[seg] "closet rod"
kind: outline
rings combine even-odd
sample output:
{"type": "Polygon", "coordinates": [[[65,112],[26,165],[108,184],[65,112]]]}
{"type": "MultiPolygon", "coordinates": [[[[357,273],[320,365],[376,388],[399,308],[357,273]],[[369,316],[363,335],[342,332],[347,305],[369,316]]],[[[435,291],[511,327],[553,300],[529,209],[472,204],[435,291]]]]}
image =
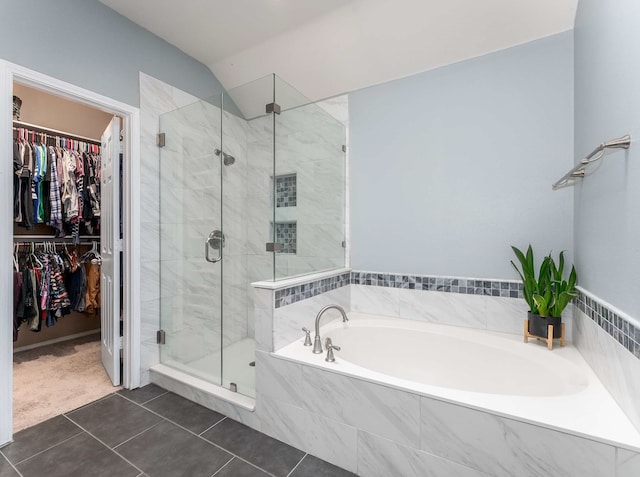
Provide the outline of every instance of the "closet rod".
{"type": "MultiPolygon", "coordinates": [[[[21,241],[30,242],[36,241],[41,242],[41,241],[56,242],[63,242],[67,241],[72,242],[72,236],[64,237],[59,237],[43,235],[13,235],[13,242],[21,241]]],[[[100,236],[84,235],[80,235],[79,238],[81,240],[87,240],[100,241],[100,236]]]]}
{"type": "Polygon", "coordinates": [[[19,127],[32,130],[35,132],[61,136],[72,139],[80,141],[89,142],[97,145],[101,145],[101,141],[94,139],[69,133],[24,122],[13,120],[14,129],[19,127]]]}

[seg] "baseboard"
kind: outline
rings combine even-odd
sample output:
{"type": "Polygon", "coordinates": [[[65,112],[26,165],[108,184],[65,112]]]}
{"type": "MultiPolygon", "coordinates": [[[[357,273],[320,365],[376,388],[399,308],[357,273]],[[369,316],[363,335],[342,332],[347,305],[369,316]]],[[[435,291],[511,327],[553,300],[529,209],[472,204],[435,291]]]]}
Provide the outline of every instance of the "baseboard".
{"type": "Polygon", "coordinates": [[[90,335],[94,334],[98,334],[102,331],[100,329],[96,329],[78,333],[77,333],[37,343],[30,345],[23,346],[18,348],[14,348],[13,353],[24,351],[41,347],[48,345],[66,341],[90,335]]]}

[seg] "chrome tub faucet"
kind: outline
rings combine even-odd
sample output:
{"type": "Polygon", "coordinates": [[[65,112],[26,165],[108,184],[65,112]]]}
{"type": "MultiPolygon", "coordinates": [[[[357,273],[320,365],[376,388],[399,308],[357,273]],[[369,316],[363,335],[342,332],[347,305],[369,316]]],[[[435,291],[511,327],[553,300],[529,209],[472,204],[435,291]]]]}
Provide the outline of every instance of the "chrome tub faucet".
{"type": "Polygon", "coordinates": [[[333,351],[335,350],[339,352],[341,348],[339,346],[333,345],[331,338],[327,337],[326,340],[325,345],[327,349],[327,355],[325,359],[325,361],[330,362],[335,362],[334,352],[333,351]]]}
{"type": "Polygon", "coordinates": [[[320,320],[323,315],[327,310],[331,309],[335,309],[339,311],[342,316],[343,322],[347,322],[348,320],[346,313],[342,307],[338,305],[327,305],[321,309],[316,317],[315,324],[315,335],[313,349],[313,354],[319,354],[323,352],[319,329],[320,327],[320,320]]]}

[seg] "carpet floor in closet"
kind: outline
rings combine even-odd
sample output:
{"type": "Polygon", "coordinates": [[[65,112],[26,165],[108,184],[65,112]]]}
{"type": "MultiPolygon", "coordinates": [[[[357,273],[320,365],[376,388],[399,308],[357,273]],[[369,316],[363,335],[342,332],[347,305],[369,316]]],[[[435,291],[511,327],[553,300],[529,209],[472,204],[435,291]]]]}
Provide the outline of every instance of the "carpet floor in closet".
{"type": "Polygon", "coordinates": [[[51,418],[83,406],[120,389],[112,385],[101,363],[100,334],[96,334],[14,353],[13,376],[13,405],[14,433],[51,418]]]}

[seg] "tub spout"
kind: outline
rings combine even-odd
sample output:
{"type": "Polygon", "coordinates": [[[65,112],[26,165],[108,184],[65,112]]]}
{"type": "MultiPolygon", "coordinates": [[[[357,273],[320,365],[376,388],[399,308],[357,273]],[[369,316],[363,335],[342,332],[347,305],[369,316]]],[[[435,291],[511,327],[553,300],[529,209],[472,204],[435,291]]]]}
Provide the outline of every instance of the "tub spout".
{"type": "Polygon", "coordinates": [[[342,307],[338,305],[333,304],[325,306],[321,309],[316,317],[315,324],[315,334],[313,350],[313,354],[319,354],[323,352],[319,329],[320,327],[320,320],[323,315],[327,310],[332,309],[336,309],[341,313],[343,322],[349,321],[346,313],[342,307]]]}

